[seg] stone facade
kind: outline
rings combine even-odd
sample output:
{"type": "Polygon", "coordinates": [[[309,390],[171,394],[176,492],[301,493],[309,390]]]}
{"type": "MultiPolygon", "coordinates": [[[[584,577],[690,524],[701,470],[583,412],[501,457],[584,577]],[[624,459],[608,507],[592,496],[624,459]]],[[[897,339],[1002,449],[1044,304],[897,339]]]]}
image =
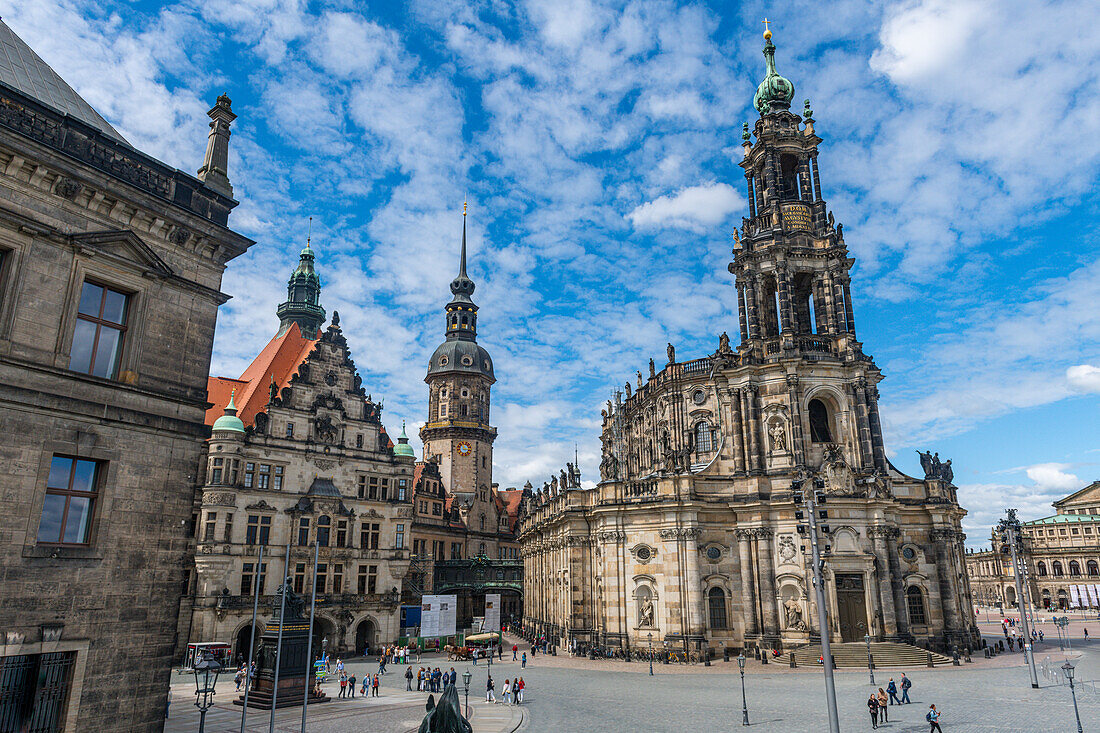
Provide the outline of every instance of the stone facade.
{"type": "MultiPolygon", "coordinates": [[[[1022,523],[1023,545],[1020,549],[1027,571],[1021,583],[1035,609],[1100,608],[1100,481],[1094,483],[1054,503],[1055,515],[1022,523]]],[[[965,560],[966,567],[976,602],[990,606],[1015,607],[1019,605],[1011,556],[1002,552],[1003,544],[995,528],[991,533],[991,549],[967,553],[965,560]]]]}
{"type": "Polygon", "coordinates": [[[295,591],[310,598],[317,544],[317,607],[314,625],[315,651],[359,654],[396,641],[400,635],[400,590],[409,567],[413,510],[414,454],[404,435],[395,447],[381,421],[382,409],[363,388],[336,313],[327,329],[319,335],[320,279],[314,269],[314,251],[307,245],[288,285],[288,299],[277,308],[281,323],[276,335],[239,379],[212,378],[208,389],[214,406],[206,415],[213,431],[199,466],[200,485],[196,509],[195,585],[186,639],[192,642],[224,642],[233,645],[235,655],[247,659],[260,545],[266,551],[258,589],[262,599],[257,634],[279,598],[273,594],[283,576],[290,576],[295,591]]]}
{"type": "MultiPolygon", "coordinates": [[[[14,79],[0,72],[0,415],[6,437],[0,452],[0,490],[7,517],[0,532],[0,662],[7,696],[24,696],[37,730],[160,731],[163,722],[181,598],[184,594],[193,490],[190,481],[202,448],[207,376],[218,306],[228,298],[219,291],[226,264],[253,243],[226,228],[229,212],[236,204],[229,194],[134,150],[0,21],[0,39],[22,69],[14,79]],[[64,90],[70,106],[62,111],[37,98],[35,85],[19,86],[20,79],[47,78],[51,88],[64,90]]],[[[210,113],[220,118],[231,111],[224,96],[210,113]]],[[[221,137],[207,141],[212,147],[228,144],[228,122],[221,137]]]]}
{"type": "Polygon", "coordinates": [[[878,408],[879,369],[857,339],[843,231],[824,202],[818,167],[818,138],[808,103],[802,120],[788,109],[794,86],[774,72],[774,46],[767,40],[768,76],[758,92],[754,143],[745,124],[743,160],[750,212],[739,231],[730,272],[737,278],[739,346],[734,350],[723,332],[713,355],[679,362],[670,343],[663,368],[650,361],[648,374],[618,390],[603,412],[601,482],[591,491],[568,479],[543,488],[530,503],[521,527],[527,625],[564,643],[569,638],[620,647],[646,645],[649,638],[692,647],[792,647],[820,638],[809,567],[791,488],[811,478],[823,482],[829,526],[826,586],[830,637],[836,641],[903,640],[933,647],[974,646],[978,639],[963,564],[962,510],[957,501],[949,464],[930,457],[924,481],[903,474],[887,461],[878,408]]]}

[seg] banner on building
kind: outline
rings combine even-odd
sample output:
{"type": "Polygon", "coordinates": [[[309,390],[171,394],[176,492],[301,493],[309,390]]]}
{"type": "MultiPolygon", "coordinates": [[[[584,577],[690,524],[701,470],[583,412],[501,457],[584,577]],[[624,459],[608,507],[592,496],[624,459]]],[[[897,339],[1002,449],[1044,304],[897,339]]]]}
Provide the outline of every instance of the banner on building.
{"type": "Polygon", "coordinates": [[[486,632],[501,630],[501,594],[485,594],[485,606],[484,621],[482,630],[486,632]]]}
{"type": "Polygon", "coordinates": [[[1070,585],[1070,607],[1075,608],[1080,607],[1079,585],[1070,585]]]}
{"type": "Polygon", "coordinates": [[[457,595],[423,595],[422,600],[420,625],[421,623],[421,637],[433,637],[450,636],[456,634],[457,612],[457,595]]]}

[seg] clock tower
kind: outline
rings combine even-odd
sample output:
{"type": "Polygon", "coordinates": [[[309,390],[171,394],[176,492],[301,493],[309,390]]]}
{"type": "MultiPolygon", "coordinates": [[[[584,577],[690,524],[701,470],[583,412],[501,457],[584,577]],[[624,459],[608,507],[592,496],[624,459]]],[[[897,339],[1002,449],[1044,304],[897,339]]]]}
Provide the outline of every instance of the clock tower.
{"type": "Polygon", "coordinates": [[[492,470],[492,446],[497,430],[489,425],[490,392],[495,379],[491,357],[476,341],[477,307],[471,298],[476,286],[466,273],[466,212],[464,204],[463,225],[459,273],[449,286],[454,297],[446,307],[446,339],[432,354],[425,380],[429,387],[429,415],[420,435],[423,442],[425,458],[438,464],[445,488],[460,500],[460,506],[467,510],[475,504],[491,504],[492,470]]]}

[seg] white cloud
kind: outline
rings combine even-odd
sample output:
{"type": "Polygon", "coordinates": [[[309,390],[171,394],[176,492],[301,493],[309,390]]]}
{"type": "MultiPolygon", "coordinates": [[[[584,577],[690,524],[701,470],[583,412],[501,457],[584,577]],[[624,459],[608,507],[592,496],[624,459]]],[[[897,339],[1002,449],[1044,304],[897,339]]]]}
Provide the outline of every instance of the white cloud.
{"type": "Polygon", "coordinates": [[[1085,483],[1076,476],[1065,471],[1070,466],[1066,464],[1052,463],[1044,463],[1030,466],[1025,469],[1027,476],[1042,490],[1054,490],[1068,492],[1080,489],[1085,483]]]}
{"type": "Polygon", "coordinates": [[[673,195],[666,195],[636,207],[627,217],[636,228],[663,227],[673,227],[699,231],[719,224],[728,218],[730,214],[745,207],[745,200],[731,185],[723,183],[709,183],[681,190],[673,195]]]}
{"type": "Polygon", "coordinates": [[[1088,393],[1100,393],[1100,367],[1095,366],[1088,364],[1082,364],[1069,367],[1066,371],[1066,378],[1071,387],[1076,391],[1088,393]]]}

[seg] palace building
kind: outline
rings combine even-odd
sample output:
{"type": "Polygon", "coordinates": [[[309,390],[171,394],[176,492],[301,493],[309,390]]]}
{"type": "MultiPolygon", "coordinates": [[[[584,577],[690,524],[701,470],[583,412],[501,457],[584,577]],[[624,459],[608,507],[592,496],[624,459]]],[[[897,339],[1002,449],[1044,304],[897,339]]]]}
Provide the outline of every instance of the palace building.
{"type": "MultiPolygon", "coordinates": [[[[1027,573],[1020,584],[1035,609],[1100,608],[1100,480],[1053,503],[1055,515],[1021,522],[1023,544],[1019,549],[1027,573]]],[[[1019,606],[1011,556],[1000,552],[1003,543],[994,528],[991,532],[992,549],[967,553],[965,560],[968,575],[976,603],[1007,608],[1019,606]]]]}
{"type": "Polygon", "coordinates": [[[808,100],[801,117],[790,111],[794,85],[777,73],[770,31],[765,36],[766,75],[753,100],[759,115],[751,131],[744,125],[742,161],[749,205],[729,267],[738,295],[738,311],[729,318],[741,341],[733,348],[724,332],[713,354],[680,361],[669,344],[667,364],[619,390],[603,412],[601,480],[591,491],[570,480],[535,493],[520,524],[527,628],[563,644],[572,640],[623,648],[665,643],[697,649],[791,648],[817,641],[825,632],[836,642],[899,641],[935,648],[976,646],[978,637],[963,561],[962,516],[948,464],[930,464],[924,480],[903,474],[887,460],[878,406],[880,371],[857,337],[849,274],[854,262],[823,196],[825,181],[817,161],[820,142],[808,100]],[[828,528],[825,576],[829,628],[819,629],[810,562],[804,553],[792,488],[808,478],[824,481],[828,528]]]}
{"type": "Polygon", "coordinates": [[[195,583],[181,618],[180,642],[229,642],[236,658],[248,658],[250,632],[260,633],[278,599],[274,594],[284,576],[290,577],[295,591],[310,597],[317,544],[315,650],[359,654],[396,641],[400,633],[400,590],[410,563],[415,453],[403,431],[395,446],[381,421],[382,406],[368,394],[355,367],[337,312],[326,329],[314,252],[308,242],[288,283],[288,299],[277,307],[278,332],[238,379],[211,377],[208,382],[210,437],[197,467],[199,480],[195,509],[195,583]],[[251,629],[253,601],[257,592],[261,598],[258,628],[251,629]]]}
{"type": "Polygon", "coordinates": [[[207,378],[218,307],[229,298],[220,291],[225,266],[254,243],[227,226],[236,202],[228,175],[231,103],[223,94],[212,106],[205,158],[195,177],[138,151],[5,24],[0,21],[0,422],[5,434],[0,459],[5,518],[0,535],[0,729],[26,731],[160,731],[163,727],[177,631],[176,620],[187,583],[187,554],[193,498],[191,480],[202,449],[207,378]]]}

